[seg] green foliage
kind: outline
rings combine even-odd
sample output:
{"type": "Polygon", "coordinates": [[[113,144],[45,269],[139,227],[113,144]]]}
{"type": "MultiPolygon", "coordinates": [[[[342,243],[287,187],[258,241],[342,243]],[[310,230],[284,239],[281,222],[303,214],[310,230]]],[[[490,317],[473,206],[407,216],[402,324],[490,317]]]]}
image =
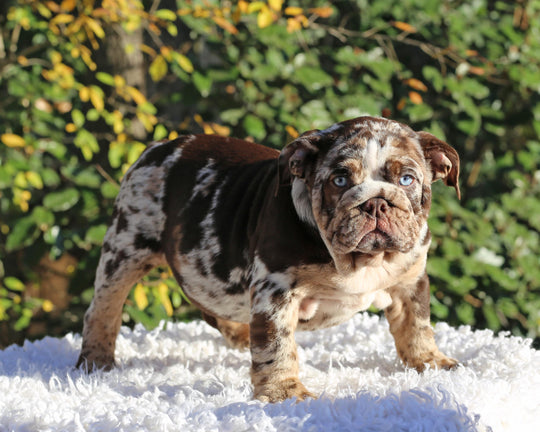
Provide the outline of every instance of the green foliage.
{"type": "MultiPolygon", "coordinates": [[[[72,276],[70,312],[62,311],[64,328],[80,329],[82,312],[87,305],[100,247],[121,177],[151,139],[173,138],[184,130],[248,137],[278,148],[300,132],[364,114],[386,115],[437,135],[458,148],[462,161],[462,202],[458,202],[450,189],[436,184],[430,224],[434,236],[428,270],[432,277],[433,318],[539,337],[540,333],[540,238],[540,96],[540,2],[391,1],[296,2],[266,1],[226,3],[215,1],[148,2],[133,0],[104,0],[102,7],[93,7],[94,2],[12,0],[2,7],[0,56],[0,194],[0,278],[0,319],[20,331],[41,313],[53,313],[51,306],[24,295],[27,283],[41,283],[37,265],[44,254],[56,257],[69,253],[79,262],[72,276]],[[145,79],[136,82],[105,52],[111,33],[126,35],[122,55],[141,54],[144,61],[137,66],[145,79]]],[[[176,313],[183,300],[171,277],[155,272],[131,293],[125,310],[127,318],[153,326],[161,318],[176,313]]]]}

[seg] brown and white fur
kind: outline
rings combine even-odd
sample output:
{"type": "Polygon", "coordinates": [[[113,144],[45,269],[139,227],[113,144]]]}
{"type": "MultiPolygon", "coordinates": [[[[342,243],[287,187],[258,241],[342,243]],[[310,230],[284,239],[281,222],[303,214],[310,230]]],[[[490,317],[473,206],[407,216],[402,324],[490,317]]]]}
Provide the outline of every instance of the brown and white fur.
{"type": "Polygon", "coordinates": [[[115,204],[112,224],[106,234],[95,282],[95,296],[84,319],[83,344],[77,366],[108,369],[114,366],[115,341],[121,324],[122,307],[132,286],[154,266],[169,265],[185,294],[201,309],[207,322],[220,330],[231,346],[251,349],[252,362],[251,375],[255,397],[269,402],[312,396],[298,378],[298,363],[294,330],[313,330],[339,324],[372,305],[385,310],[399,355],[405,365],[422,371],[427,365],[452,369],[458,362],[442,354],[436,346],[430,322],[429,283],[425,270],[430,238],[427,220],[431,202],[431,183],[440,178],[458,192],[459,158],[454,149],[427,132],[416,132],[402,124],[381,118],[361,117],[301,135],[280,152],[233,138],[190,135],[150,146],[126,174],[115,204]]]}

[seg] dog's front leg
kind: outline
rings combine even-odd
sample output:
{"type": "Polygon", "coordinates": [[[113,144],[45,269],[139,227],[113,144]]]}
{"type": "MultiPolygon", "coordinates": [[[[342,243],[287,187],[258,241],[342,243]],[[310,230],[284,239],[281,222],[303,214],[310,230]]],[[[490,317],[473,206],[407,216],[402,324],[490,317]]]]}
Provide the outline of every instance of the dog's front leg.
{"type": "Polygon", "coordinates": [[[394,337],[398,355],[406,366],[414,368],[421,373],[428,364],[433,367],[451,369],[457,365],[458,361],[443,354],[437,347],[430,321],[430,294],[428,277],[425,273],[414,286],[397,286],[390,289],[392,304],[384,311],[389,323],[391,332],[394,337]]]}
{"type": "Polygon", "coordinates": [[[251,291],[250,347],[252,358],[251,378],[254,388],[254,396],[262,401],[271,402],[276,402],[295,397],[300,401],[313,396],[300,381],[298,375],[299,368],[294,333],[298,319],[298,301],[293,295],[289,288],[282,285],[271,278],[255,283],[251,291]]]}

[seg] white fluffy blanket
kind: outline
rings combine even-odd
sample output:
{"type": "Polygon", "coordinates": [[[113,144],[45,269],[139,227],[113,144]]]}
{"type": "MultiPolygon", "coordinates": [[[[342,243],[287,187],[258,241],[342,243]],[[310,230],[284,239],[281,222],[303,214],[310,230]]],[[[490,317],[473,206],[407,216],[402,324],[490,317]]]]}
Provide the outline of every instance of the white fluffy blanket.
{"type": "Polygon", "coordinates": [[[452,328],[444,324],[436,325],[436,339],[442,350],[464,364],[454,371],[429,370],[422,374],[404,368],[398,359],[386,321],[367,314],[360,314],[346,324],[326,330],[297,334],[302,379],[309,389],[320,395],[319,399],[296,403],[290,400],[277,404],[265,404],[253,400],[249,378],[250,354],[227,348],[218,332],[202,322],[164,324],[154,331],[146,331],[141,325],[132,330],[123,327],[117,343],[118,368],[108,373],[98,372],[88,376],[73,368],[81,342],[81,336],[71,334],[61,339],[49,338],[0,351],[0,431],[232,431],[428,431],[540,431],[540,352],[530,348],[530,341],[505,335],[496,337],[489,331],[472,331],[469,327],[452,328]]]}

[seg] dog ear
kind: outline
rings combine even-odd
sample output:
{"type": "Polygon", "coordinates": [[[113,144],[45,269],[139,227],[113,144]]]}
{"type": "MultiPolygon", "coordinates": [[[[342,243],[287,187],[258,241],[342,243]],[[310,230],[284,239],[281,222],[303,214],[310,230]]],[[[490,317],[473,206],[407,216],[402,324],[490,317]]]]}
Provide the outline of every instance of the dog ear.
{"type": "Polygon", "coordinates": [[[312,130],[304,133],[285,147],[280,154],[278,163],[279,177],[279,184],[284,185],[292,182],[293,177],[305,178],[307,171],[308,164],[314,159],[319,150],[316,144],[320,139],[319,130],[312,130]]]}
{"type": "Polygon", "coordinates": [[[431,168],[433,176],[431,180],[435,181],[441,178],[446,185],[454,187],[460,200],[461,196],[458,179],[460,168],[459,156],[455,149],[445,142],[437,138],[433,135],[427,132],[417,132],[424,154],[427,163],[431,168]]]}

